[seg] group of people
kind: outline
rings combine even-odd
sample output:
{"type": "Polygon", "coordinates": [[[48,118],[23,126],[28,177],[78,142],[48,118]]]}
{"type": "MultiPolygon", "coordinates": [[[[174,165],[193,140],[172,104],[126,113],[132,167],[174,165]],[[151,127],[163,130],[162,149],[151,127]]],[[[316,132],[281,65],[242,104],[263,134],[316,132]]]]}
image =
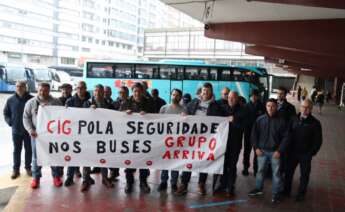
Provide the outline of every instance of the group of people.
{"type": "MultiPolygon", "coordinates": [[[[99,84],[95,86],[92,97],[87,91],[87,87],[85,81],[80,81],[76,88],[76,92],[72,97],[72,85],[64,84],[61,88],[63,95],[59,98],[55,98],[50,95],[50,86],[46,83],[41,83],[38,88],[37,96],[33,97],[27,91],[25,82],[16,82],[16,93],[7,100],[4,110],[5,120],[12,129],[14,149],[13,156],[14,161],[12,179],[16,179],[20,175],[21,153],[23,143],[25,150],[25,167],[27,175],[32,176],[31,187],[35,189],[40,186],[41,168],[37,164],[36,145],[37,131],[36,133],[38,107],[45,105],[63,105],[67,107],[90,108],[103,108],[122,111],[130,115],[134,113],[152,113],[227,117],[229,124],[229,134],[226,149],[223,175],[213,175],[213,194],[226,193],[230,196],[234,196],[237,174],[237,165],[243,145],[243,166],[242,175],[248,176],[251,163],[250,158],[251,152],[254,151],[253,170],[256,180],[255,189],[249,192],[249,196],[263,195],[263,186],[265,177],[271,173],[272,177],[272,202],[278,202],[283,195],[290,196],[293,176],[296,168],[299,163],[301,171],[300,183],[296,200],[300,201],[304,199],[308,184],[312,158],[320,149],[322,142],[322,135],[321,124],[312,114],[313,104],[311,100],[306,99],[301,103],[300,112],[297,114],[294,106],[286,100],[287,90],[279,87],[278,99],[268,99],[264,104],[260,99],[260,94],[256,89],[251,92],[249,103],[235,91],[225,87],[221,92],[221,99],[215,99],[212,84],[204,83],[195,99],[192,99],[190,94],[184,94],[180,89],[171,89],[171,103],[169,104],[159,97],[159,91],[153,88],[149,94],[146,81],[135,83],[131,88],[123,86],[118,89],[118,99],[112,100],[112,88],[99,84]],[[133,94],[128,96],[130,88],[133,94]],[[270,164],[271,172],[267,169],[270,164]]],[[[81,192],[87,191],[95,182],[91,175],[93,173],[101,173],[103,186],[111,189],[120,174],[119,168],[82,167],[82,174],[79,167],[68,167],[65,182],[62,181],[64,167],[51,167],[53,179],[53,183],[56,187],[73,185],[75,176],[82,177],[81,192]]],[[[185,195],[188,191],[188,187],[191,177],[191,172],[185,171],[181,173],[173,169],[170,173],[170,184],[172,192],[178,195],[185,195]]],[[[147,193],[151,190],[147,180],[150,174],[150,169],[139,169],[140,191],[147,193]]],[[[125,169],[126,184],[125,193],[131,193],[133,189],[135,169],[125,169]]],[[[204,196],[207,192],[206,183],[209,173],[199,173],[198,188],[199,193],[204,196]]],[[[169,170],[162,170],[158,191],[164,191],[168,189],[169,170]]]]}
{"type": "MultiPolygon", "coordinates": [[[[325,102],[326,101],[327,103],[332,99],[332,95],[330,91],[326,92],[328,93],[326,95],[324,91],[325,90],[319,89],[315,86],[311,89],[310,98],[313,104],[318,106],[318,112],[321,116],[322,113],[322,109],[325,102]]],[[[299,101],[303,101],[308,98],[308,92],[305,86],[302,90],[301,86],[299,86],[297,90],[297,100],[299,101]]]]}

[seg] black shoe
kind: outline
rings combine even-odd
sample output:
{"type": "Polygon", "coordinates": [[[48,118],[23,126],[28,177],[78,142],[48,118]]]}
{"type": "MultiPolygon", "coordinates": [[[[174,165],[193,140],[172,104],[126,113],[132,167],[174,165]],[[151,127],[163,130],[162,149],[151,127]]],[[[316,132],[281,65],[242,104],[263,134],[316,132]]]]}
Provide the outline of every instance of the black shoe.
{"type": "Polygon", "coordinates": [[[26,173],[28,177],[29,176],[32,177],[32,173],[31,168],[27,168],[29,169],[26,169],[26,173]]]}
{"type": "Polygon", "coordinates": [[[13,180],[19,177],[20,175],[20,174],[19,170],[15,170],[12,172],[11,179],[13,180]]]}
{"type": "Polygon", "coordinates": [[[221,194],[226,192],[226,188],[225,190],[224,186],[218,186],[213,192],[213,194],[221,194]]]}
{"type": "Polygon", "coordinates": [[[76,169],[75,174],[76,177],[81,178],[82,176],[82,175],[79,169],[76,169]]]}
{"type": "Polygon", "coordinates": [[[303,202],[305,199],[305,195],[300,193],[298,193],[295,199],[296,202],[303,202]]]}
{"type": "Polygon", "coordinates": [[[93,174],[99,174],[101,172],[101,168],[97,167],[94,167],[91,171],[90,173],[93,174]]]}
{"type": "Polygon", "coordinates": [[[252,197],[257,196],[259,196],[263,194],[263,191],[258,189],[253,189],[255,190],[250,191],[248,195],[248,196],[252,197]]]}
{"type": "Polygon", "coordinates": [[[248,169],[243,169],[242,174],[244,176],[248,176],[249,174],[248,169]]]}
{"type": "Polygon", "coordinates": [[[162,182],[162,184],[161,182],[157,189],[158,192],[165,191],[167,190],[167,183],[166,182],[162,182]]]}
{"type": "Polygon", "coordinates": [[[276,196],[275,194],[272,198],[272,203],[274,204],[282,202],[281,201],[281,197],[278,193],[276,196]]]}
{"type": "Polygon", "coordinates": [[[87,181],[83,181],[82,183],[81,192],[85,192],[89,190],[90,186],[90,183],[87,181]]]}
{"type": "Polygon", "coordinates": [[[171,187],[172,192],[175,193],[177,190],[178,189],[177,184],[172,184],[171,187]]]}
{"type": "Polygon", "coordinates": [[[95,184],[95,180],[93,178],[89,177],[87,180],[90,185],[94,185],[95,184]]]}
{"type": "Polygon", "coordinates": [[[140,182],[140,188],[142,192],[146,193],[150,193],[150,188],[147,182],[140,182]]]}
{"type": "Polygon", "coordinates": [[[207,191],[206,192],[206,187],[204,183],[199,183],[198,186],[198,193],[201,195],[206,195],[207,191]]]}
{"type": "Polygon", "coordinates": [[[129,183],[127,183],[125,189],[125,193],[129,194],[130,193],[133,191],[133,184],[129,183]]]}
{"type": "Polygon", "coordinates": [[[231,198],[235,197],[235,189],[234,188],[230,188],[228,191],[228,192],[227,196],[231,198]]]}
{"type": "Polygon", "coordinates": [[[68,176],[64,183],[65,187],[68,187],[74,184],[73,178],[69,177],[68,176]]]}
{"type": "Polygon", "coordinates": [[[175,194],[178,196],[182,196],[186,194],[187,194],[188,190],[187,187],[188,189],[187,185],[183,184],[181,184],[178,188],[175,194]]]}

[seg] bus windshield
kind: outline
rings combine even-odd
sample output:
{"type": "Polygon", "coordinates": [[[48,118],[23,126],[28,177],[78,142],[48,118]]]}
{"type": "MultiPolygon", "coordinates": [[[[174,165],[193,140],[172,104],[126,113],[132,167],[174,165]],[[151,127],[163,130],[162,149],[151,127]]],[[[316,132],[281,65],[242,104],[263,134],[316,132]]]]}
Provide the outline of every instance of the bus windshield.
{"type": "Polygon", "coordinates": [[[7,80],[11,82],[19,81],[23,81],[26,80],[25,69],[20,67],[7,67],[7,80]]]}
{"type": "Polygon", "coordinates": [[[51,81],[51,76],[49,70],[50,69],[34,69],[35,77],[37,81],[51,81]]]}

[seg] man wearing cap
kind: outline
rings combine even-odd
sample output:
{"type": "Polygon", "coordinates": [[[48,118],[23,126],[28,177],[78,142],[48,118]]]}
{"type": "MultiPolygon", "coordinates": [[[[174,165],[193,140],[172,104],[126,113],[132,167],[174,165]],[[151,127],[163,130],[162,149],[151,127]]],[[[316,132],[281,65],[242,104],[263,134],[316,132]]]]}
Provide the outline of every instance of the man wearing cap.
{"type": "Polygon", "coordinates": [[[63,106],[64,105],[65,105],[67,100],[71,97],[72,97],[72,85],[68,84],[69,83],[64,83],[64,84],[60,86],[61,93],[61,97],[59,97],[59,99],[63,106]]]}

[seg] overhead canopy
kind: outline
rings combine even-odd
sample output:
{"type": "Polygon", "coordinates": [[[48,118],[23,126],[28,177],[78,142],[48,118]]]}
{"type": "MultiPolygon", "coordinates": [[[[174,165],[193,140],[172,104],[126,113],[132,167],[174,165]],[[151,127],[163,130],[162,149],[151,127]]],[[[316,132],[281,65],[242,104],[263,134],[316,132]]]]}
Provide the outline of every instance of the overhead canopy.
{"type": "Polygon", "coordinates": [[[164,2],[200,21],[205,23],[205,35],[211,38],[235,41],[246,43],[246,53],[255,55],[264,56],[268,62],[272,62],[280,65],[287,70],[296,73],[300,73],[323,77],[341,77],[345,78],[345,0],[214,0],[201,0],[197,1],[185,0],[161,0],[164,2]]]}

